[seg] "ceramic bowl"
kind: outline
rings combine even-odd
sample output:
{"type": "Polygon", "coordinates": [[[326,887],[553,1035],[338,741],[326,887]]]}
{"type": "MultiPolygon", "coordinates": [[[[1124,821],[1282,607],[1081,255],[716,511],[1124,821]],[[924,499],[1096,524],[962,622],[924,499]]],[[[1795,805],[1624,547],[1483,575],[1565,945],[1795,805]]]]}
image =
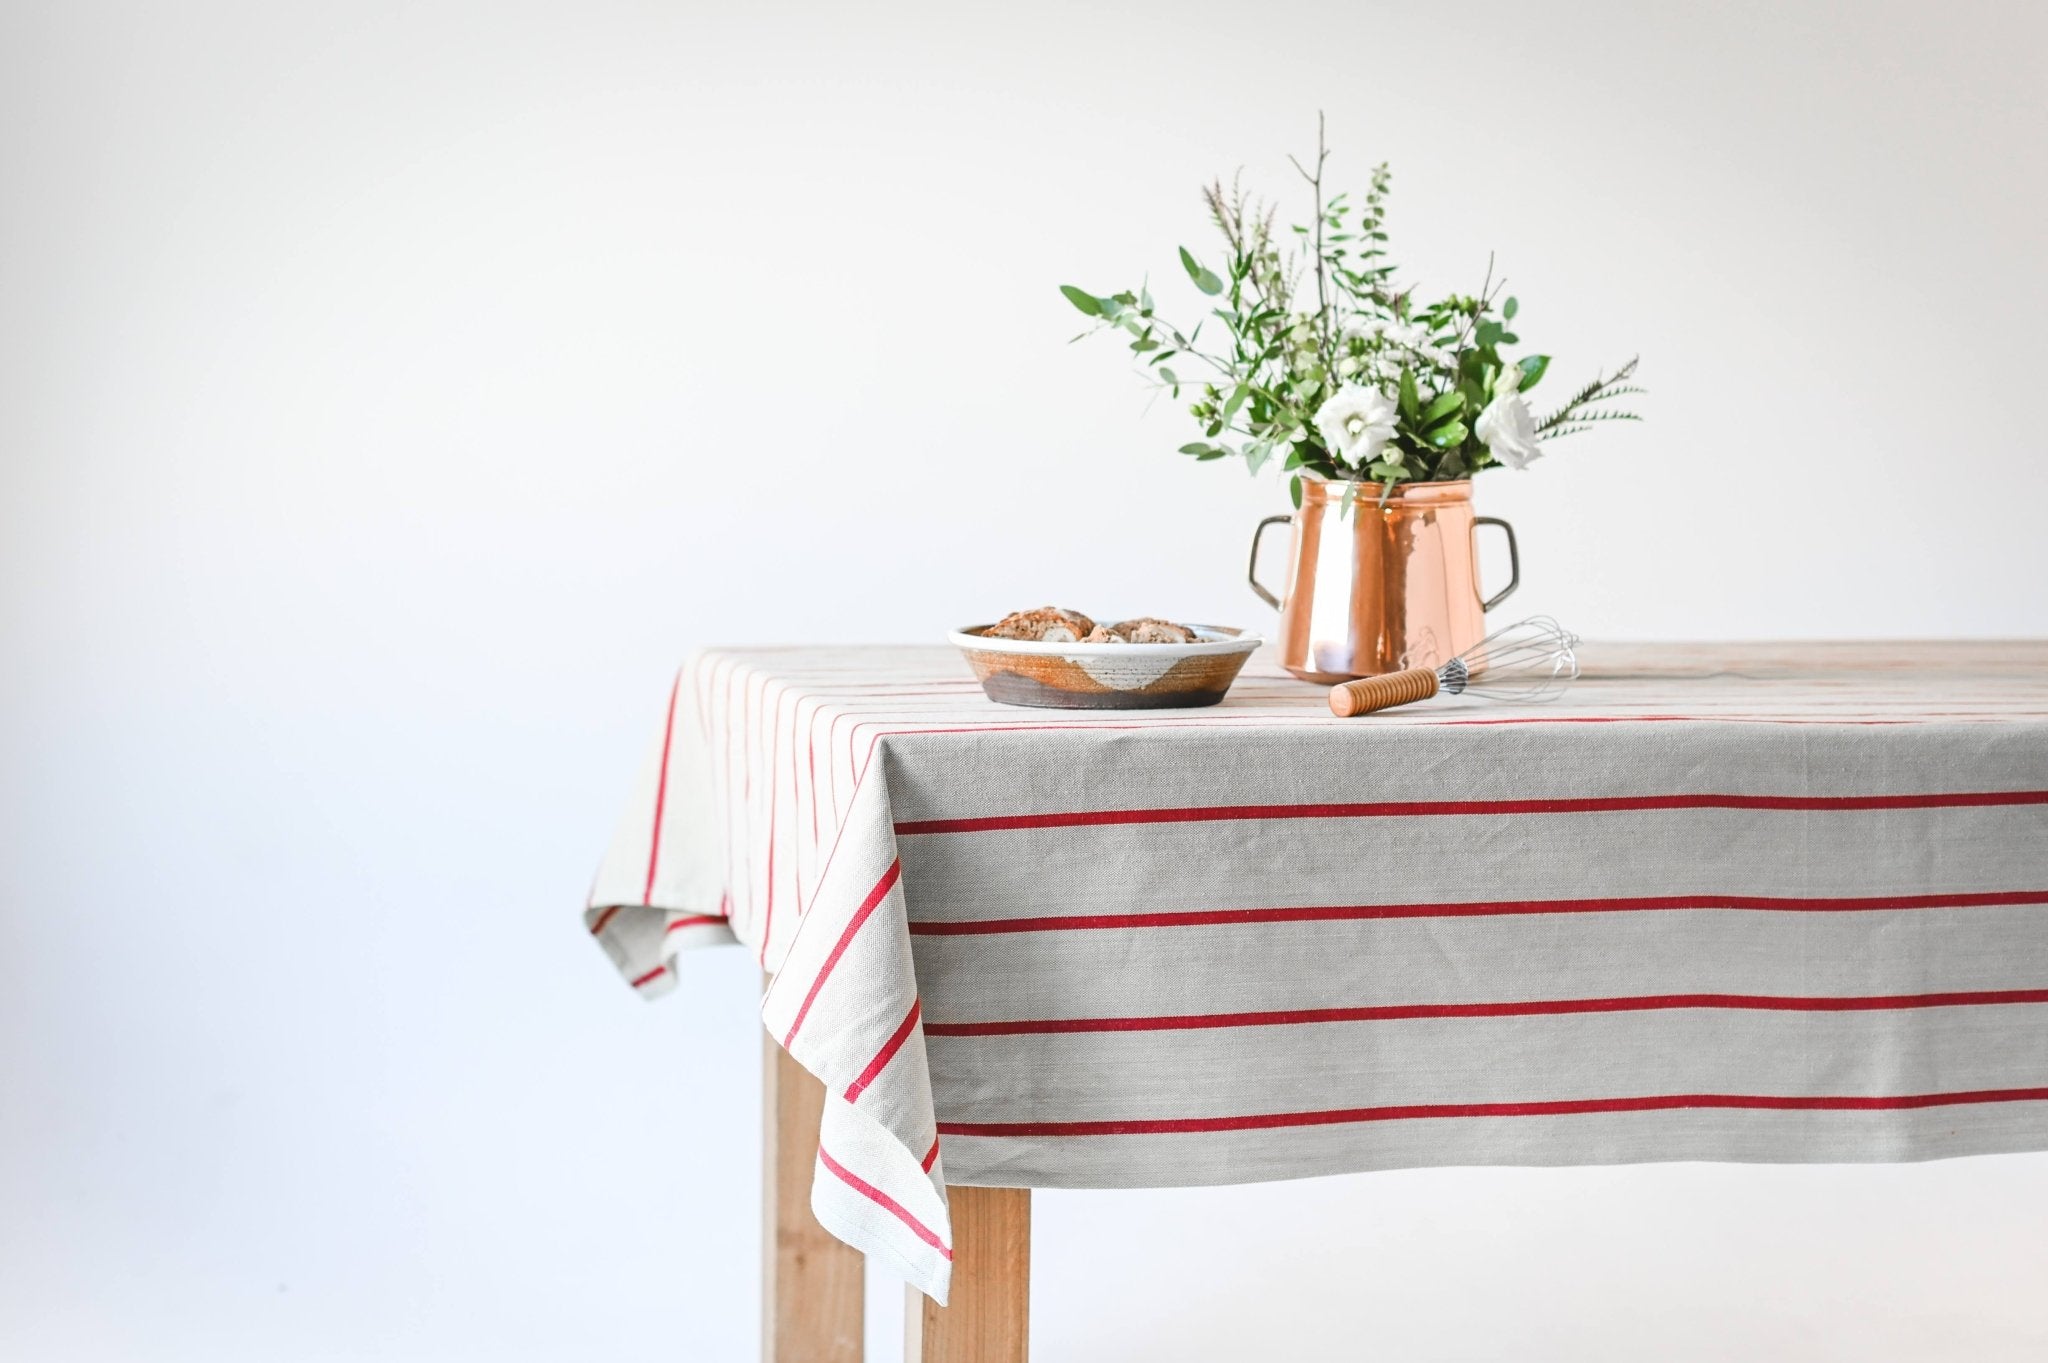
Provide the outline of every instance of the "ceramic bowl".
{"type": "Polygon", "coordinates": [[[1222,700],[1248,657],[1264,642],[1260,636],[1239,629],[1192,625],[1197,641],[1184,644],[1100,644],[1035,642],[985,637],[986,624],[954,630],[948,637],[962,651],[990,699],[1006,704],[1052,708],[1103,709],[1185,708],[1212,705],[1222,700]]]}

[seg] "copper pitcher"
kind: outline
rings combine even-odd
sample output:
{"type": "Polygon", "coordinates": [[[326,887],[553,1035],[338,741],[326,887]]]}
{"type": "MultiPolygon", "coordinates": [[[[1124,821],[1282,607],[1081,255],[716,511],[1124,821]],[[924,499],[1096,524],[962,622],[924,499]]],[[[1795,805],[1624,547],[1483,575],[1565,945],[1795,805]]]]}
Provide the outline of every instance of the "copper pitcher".
{"type": "Polygon", "coordinates": [[[1346,483],[1304,480],[1301,506],[1292,516],[1268,516],[1256,529],[1248,574],[1253,591],[1281,612],[1277,641],[1282,666],[1302,680],[1330,683],[1413,668],[1438,666],[1477,643],[1485,634],[1484,615],[1519,586],[1519,556],[1513,529],[1504,519],[1473,515],[1470,480],[1398,484],[1382,503],[1380,484],[1362,484],[1348,512],[1341,505],[1346,483]],[[1497,525],[1507,536],[1512,580],[1489,599],[1480,595],[1476,543],[1478,525],[1497,525]],[[1290,523],[1293,529],[1285,589],[1277,597],[1256,578],[1260,541],[1269,526],[1290,523]]]}

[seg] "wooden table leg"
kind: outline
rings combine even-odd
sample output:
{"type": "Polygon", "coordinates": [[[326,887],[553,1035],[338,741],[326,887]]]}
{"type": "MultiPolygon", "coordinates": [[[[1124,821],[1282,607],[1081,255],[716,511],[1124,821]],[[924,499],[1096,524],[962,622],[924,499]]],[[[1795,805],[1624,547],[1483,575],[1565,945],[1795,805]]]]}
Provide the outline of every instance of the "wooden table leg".
{"type": "Polygon", "coordinates": [[[825,1095],[824,1087],[770,1037],[764,1037],[763,1258],[763,1363],[861,1363],[864,1347],[864,1255],[827,1234],[810,1212],[809,1197],[825,1095]]]}
{"type": "Polygon", "coordinates": [[[954,1253],[949,1305],[942,1309],[914,1288],[907,1288],[906,1363],[1027,1363],[1030,1242],[1030,1190],[949,1186],[947,1191],[954,1253]]]}

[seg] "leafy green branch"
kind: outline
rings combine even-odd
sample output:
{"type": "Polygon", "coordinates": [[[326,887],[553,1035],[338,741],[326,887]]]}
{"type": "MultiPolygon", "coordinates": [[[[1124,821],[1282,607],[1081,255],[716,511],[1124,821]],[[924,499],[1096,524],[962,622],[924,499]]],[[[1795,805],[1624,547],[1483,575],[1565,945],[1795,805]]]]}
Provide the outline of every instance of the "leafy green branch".
{"type": "Polygon", "coordinates": [[[1633,377],[1639,362],[1638,357],[1631,359],[1611,374],[1599,375],[1575,393],[1561,406],[1536,423],[1536,430],[1550,438],[1559,438],[1591,428],[1594,424],[1611,421],[1641,421],[1636,413],[1608,408],[1603,405],[1626,396],[1644,394],[1646,390],[1627,381],[1633,377]]]}
{"type": "Polygon", "coordinates": [[[1361,199],[1325,194],[1329,152],[1320,115],[1314,167],[1289,158],[1312,192],[1313,219],[1288,226],[1294,247],[1283,250],[1276,209],[1245,196],[1239,178],[1204,186],[1201,199],[1223,247],[1213,267],[1185,245],[1177,251],[1182,272],[1207,305],[1206,316],[1185,331],[1158,315],[1149,286],[1103,295],[1062,284],[1062,295],[1095,324],[1089,332],[1119,330],[1148,385],[1181,399],[1185,387],[1203,437],[1179,448],[1200,462],[1241,456],[1255,474],[1277,458],[1298,506],[1302,477],[1383,484],[1465,478],[1504,462],[1521,467],[1540,452],[1538,443],[1637,416],[1607,404],[1642,390],[1628,383],[1637,362],[1597,377],[1539,423],[1528,414],[1525,398],[1546,376],[1551,359],[1545,354],[1504,355],[1503,347],[1518,346],[1518,307],[1489,262],[1478,293],[1417,302],[1412,287],[1395,285],[1386,225],[1390,170],[1377,166],[1361,199]],[[1308,276],[1314,277],[1313,307],[1300,300],[1308,276]],[[1203,346],[1203,330],[1213,324],[1223,340],[1203,346]]]}

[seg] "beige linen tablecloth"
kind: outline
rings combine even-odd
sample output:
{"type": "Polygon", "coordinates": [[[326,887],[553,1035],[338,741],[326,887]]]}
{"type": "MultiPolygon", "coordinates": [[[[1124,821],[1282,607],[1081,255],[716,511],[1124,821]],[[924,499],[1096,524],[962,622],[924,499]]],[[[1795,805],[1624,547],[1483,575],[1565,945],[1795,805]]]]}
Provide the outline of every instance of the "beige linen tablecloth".
{"type": "Polygon", "coordinates": [[[1257,658],[1218,708],[1135,713],[1018,710],[989,703],[950,648],[734,649],[703,654],[684,668],[586,908],[586,924],[635,989],[652,996],[675,984],[681,947],[738,941],[774,973],[763,1020],[829,1091],[812,1201],[820,1222],[943,1300],[951,1267],[945,1184],[1053,1187],[1197,1185],[1423,1165],[1609,1163],[1654,1160],[1871,1161],[2048,1148],[2048,644],[1588,647],[1589,674],[1560,704],[1523,708],[1449,699],[1361,720],[1332,719],[1322,693],[1257,658]]]}

